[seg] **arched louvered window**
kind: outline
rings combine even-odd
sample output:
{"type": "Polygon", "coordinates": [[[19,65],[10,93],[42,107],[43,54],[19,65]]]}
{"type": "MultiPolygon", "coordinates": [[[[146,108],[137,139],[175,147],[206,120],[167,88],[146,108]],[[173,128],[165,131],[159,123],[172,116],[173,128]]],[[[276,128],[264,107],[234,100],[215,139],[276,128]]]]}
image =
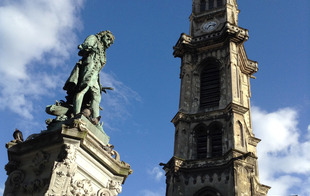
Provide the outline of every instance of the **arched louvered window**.
{"type": "Polygon", "coordinates": [[[200,3],[200,12],[201,12],[205,11],[206,7],[206,0],[201,0],[200,3]]]}
{"type": "Polygon", "coordinates": [[[203,125],[198,125],[195,129],[196,140],[197,150],[197,159],[199,159],[217,157],[222,155],[222,127],[221,123],[217,122],[213,122],[215,123],[212,123],[207,127],[203,125]]]}
{"type": "Polygon", "coordinates": [[[209,3],[208,9],[213,9],[214,7],[214,0],[209,0],[208,4],[209,3]]]}
{"type": "Polygon", "coordinates": [[[196,137],[197,153],[197,157],[198,159],[205,158],[207,157],[208,145],[208,134],[206,126],[202,125],[200,125],[195,129],[196,137]]]}
{"type": "Polygon", "coordinates": [[[205,108],[214,107],[219,105],[220,97],[220,78],[219,63],[217,63],[217,61],[213,59],[210,59],[206,61],[204,66],[205,66],[201,73],[200,94],[200,108],[205,108]]]}
{"type": "Polygon", "coordinates": [[[212,123],[209,127],[210,133],[210,140],[211,152],[211,156],[214,157],[221,156],[222,154],[222,125],[220,123],[214,122],[216,123],[212,123]]]}
{"type": "Polygon", "coordinates": [[[223,5],[223,0],[217,0],[217,7],[219,7],[223,5]]]}

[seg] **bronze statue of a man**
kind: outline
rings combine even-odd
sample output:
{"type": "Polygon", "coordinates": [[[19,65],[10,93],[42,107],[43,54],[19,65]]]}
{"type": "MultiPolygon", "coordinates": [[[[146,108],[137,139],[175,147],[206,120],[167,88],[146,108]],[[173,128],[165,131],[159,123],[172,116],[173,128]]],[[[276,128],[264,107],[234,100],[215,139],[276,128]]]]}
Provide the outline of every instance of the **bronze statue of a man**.
{"type": "Polygon", "coordinates": [[[113,34],[109,31],[103,31],[93,35],[88,36],[82,44],[78,46],[79,51],[78,55],[82,57],[76,64],[64,86],[63,89],[67,91],[67,103],[73,104],[73,113],[76,114],[80,113],[83,108],[91,108],[92,112],[92,117],[95,118],[99,116],[99,106],[101,99],[101,92],[102,88],[99,79],[99,74],[101,70],[104,66],[106,62],[106,49],[114,42],[114,38],[113,34]]]}

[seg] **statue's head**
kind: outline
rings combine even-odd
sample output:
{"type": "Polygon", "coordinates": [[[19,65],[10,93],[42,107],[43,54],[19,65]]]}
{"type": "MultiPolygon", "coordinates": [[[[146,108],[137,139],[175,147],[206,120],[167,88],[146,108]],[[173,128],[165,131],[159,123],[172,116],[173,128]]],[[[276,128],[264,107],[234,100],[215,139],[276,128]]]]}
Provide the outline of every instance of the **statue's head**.
{"type": "Polygon", "coordinates": [[[103,42],[105,46],[106,47],[108,48],[112,43],[113,45],[113,43],[115,39],[115,38],[112,33],[111,31],[107,30],[106,31],[102,31],[96,34],[98,35],[103,42]]]}

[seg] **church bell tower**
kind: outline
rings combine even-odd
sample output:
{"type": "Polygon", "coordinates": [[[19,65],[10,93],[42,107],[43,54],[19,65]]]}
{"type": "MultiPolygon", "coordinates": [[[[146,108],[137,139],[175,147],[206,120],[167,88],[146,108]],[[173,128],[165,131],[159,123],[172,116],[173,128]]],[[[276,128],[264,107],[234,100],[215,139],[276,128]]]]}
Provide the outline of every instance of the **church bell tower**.
{"type": "Polygon", "coordinates": [[[250,80],[258,69],[257,62],[248,59],[243,43],[248,39],[248,30],[238,26],[238,13],[237,0],[193,0],[192,11],[190,18],[190,35],[183,33],[174,47],[174,56],[181,59],[180,77],[181,81],[179,110],[172,120],[175,127],[174,155],[167,164],[162,164],[166,173],[166,196],[239,196],[266,195],[270,187],[259,183],[259,179],[256,148],[261,139],[256,138],[252,130],[250,103],[251,92],[250,87],[250,80]]]}

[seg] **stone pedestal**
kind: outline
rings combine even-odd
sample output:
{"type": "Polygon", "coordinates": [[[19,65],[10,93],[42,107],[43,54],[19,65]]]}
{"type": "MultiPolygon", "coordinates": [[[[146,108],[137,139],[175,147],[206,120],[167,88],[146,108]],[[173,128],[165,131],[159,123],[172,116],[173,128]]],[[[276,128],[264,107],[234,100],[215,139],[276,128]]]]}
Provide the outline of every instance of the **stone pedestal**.
{"type": "Polygon", "coordinates": [[[128,175],[132,173],[129,164],[121,161],[118,153],[114,150],[112,145],[108,144],[109,138],[94,126],[85,118],[82,116],[76,119],[73,119],[63,124],[60,129],[53,131],[47,131],[30,136],[25,142],[17,143],[11,142],[7,144],[9,161],[5,168],[8,174],[8,178],[5,184],[5,196],[21,195],[25,196],[32,195],[61,196],[65,195],[72,196],[86,195],[93,196],[117,196],[122,190],[122,185],[125,181],[128,175]]]}

